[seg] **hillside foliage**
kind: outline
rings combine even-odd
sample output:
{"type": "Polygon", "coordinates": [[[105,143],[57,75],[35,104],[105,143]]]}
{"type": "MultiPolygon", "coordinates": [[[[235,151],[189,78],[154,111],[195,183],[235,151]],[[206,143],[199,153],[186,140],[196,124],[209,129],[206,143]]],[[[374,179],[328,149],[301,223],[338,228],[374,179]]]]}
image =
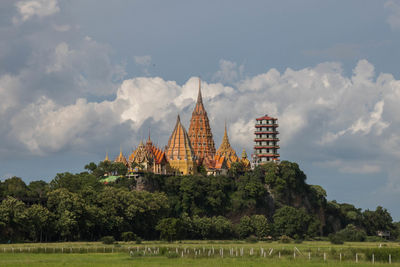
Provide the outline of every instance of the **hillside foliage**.
{"type": "Polygon", "coordinates": [[[245,171],[240,164],[234,165],[228,175],[214,176],[195,175],[179,176],[158,175],[147,173],[140,180],[146,190],[140,191],[135,190],[138,180],[120,175],[127,172],[122,165],[112,163],[88,164],[85,172],[74,174],[68,172],[58,174],[51,182],[35,181],[26,184],[21,178],[15,177],[7,179],[0,183],[0,238],[2,242],[98,240],[106,236],[111,236],[117,240],[128,239],[163,239],[169,241],[187,239],[244,239],[251,236],[260,240],[277,238],[284,236],[299,239],[311,238],[336,234],[335,239],[363,241],[367,235],[373,236],[378,231],[390,231],[393,239],[398,238],[400,223],[394,223],[388,211],[382,207],[363,211],[349,204],[326,200],[326,190],[319,186],[306,184],[306,174],[293,162],[283,161],[279,164],[271,163],[260,166],[251,171],[245,171]],[[121,176],[115,183],[103,184],[98,181],[108,172],[121,176]]]}

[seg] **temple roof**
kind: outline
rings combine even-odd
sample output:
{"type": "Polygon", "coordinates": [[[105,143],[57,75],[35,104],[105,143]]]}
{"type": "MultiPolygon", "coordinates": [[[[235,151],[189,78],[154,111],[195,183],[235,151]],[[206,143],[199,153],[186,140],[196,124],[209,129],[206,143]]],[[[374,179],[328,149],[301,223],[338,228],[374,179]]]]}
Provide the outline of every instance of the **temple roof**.
{"type": "Polygon", "coordinates": [[[256,119],[257,121],[262,120],[278,120],[275,118],[271,117],[267,115],[265,115],[265,116],[257,118],[256,119]]]}
{"type": "Polygon", "coordinates": [[[114,161],[115,162],[120,162],[126,165],[128,165],[128,163],[125,157],[122,152],[122,147],[120,150],[120,154],[118,156],[114,161]]]}
{"type": "Polygon", "coordinates": [[[220,157],[224,157],[227,162],[228,167],[230,167],[230,163],[234,162],[238,162],[239,159],[236,154],[235,150],[231,147],[227,133],[227,128],[225,123],[225,129],[224,136],[222,142],[220,146],[216,152],[216,156],[220,157]]]}
{"type": "Polygon", "coordinates": [[[200,163],[207,157],[213,158],[215,154],[215,145],[209,122],[208,116],[203,104],[201,90],[201,80],[199,79],[198,97],[195,108],[194,108],[190,122],[189,133],[188,133],[193,150],[200,163]]]}
{"type": "Polygon", "coordinates": [[[243,149],[241,157],[243,159],[247,159],[247,154],[245,150],[246,149],[243,149]]]}
{"type": "Polygon", "coordinates": [[[179,114],[178,116],[176,124],[174,129],[169,139],[168,143],[168,147],[166,151],[167,159],[170,160],[194,160],[194,153],[190,141],[189,137],[184,127],[181,123],[179,114]]]}
{"type": "Polygon", "coordinates": [[[104,161],[109,161],[108,151],[107,153],[106,151],[106,155],[104,161]]]}

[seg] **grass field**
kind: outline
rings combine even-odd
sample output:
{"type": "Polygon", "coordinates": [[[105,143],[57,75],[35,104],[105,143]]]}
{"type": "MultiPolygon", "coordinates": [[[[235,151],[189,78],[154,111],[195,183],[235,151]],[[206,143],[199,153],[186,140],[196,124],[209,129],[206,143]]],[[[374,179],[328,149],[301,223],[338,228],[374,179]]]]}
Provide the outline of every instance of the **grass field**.
{"type": "Polygon", "coordinates": [[[365,242],[361,243],[346,243],[342,245],[333,245],[328,242],[304,242],[300,244],[288,244],[260,242],[253,244],[236,241],[186,241],[173,243],[157,242],[145,242],[139,245],[132,243],[120,242],[116,245],[104,245],[98,242],[83,242],[8,244],[0,244],[0,266],[200,266],[204,267],[211,266],[299,266],[389,266],[387,255],[380,259],[378,254],[374,264],[366,255],[365,251],[372,249],[378,253],[387,250],[393,253],[391,266],[400,266],[400,244],[387,242],[382,244],[365,242]],[[354,262],[357,253],[358,263],[354,262]],[[343,258],[340,262],[339,254],[343,258]],[[167,257],[172,255],[176,258],[167,257]]]}

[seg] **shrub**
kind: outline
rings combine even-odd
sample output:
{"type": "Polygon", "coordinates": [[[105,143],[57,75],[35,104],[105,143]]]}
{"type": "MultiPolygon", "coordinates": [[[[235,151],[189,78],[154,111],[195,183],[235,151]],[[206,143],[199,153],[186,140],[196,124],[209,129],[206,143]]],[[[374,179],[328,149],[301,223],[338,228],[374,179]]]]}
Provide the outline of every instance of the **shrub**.
{"type": "Polygon", "coordinates": [[[105,236],[101,238],[100,241],[104,244],[114,244],[115,242],[115,240],[113,236],[105,236]]]}
{"type": "Polygon", "coordinates": [[[343,239],[340,235],[336,234],[330,234],[329,237],[330,242],[333,244],[342,244],[344,243],[343,239]]]}
{"type": "Polygon", "coordinates": [[[133,257],[137,257],[144,256],[144,255],[143,251],[130,251],[130,256],[133,257]]]}
{"type": "Polygon", "coordinates": [[[164,255],[168,253],[168,248],[166,247],[161,247],[159,250],[159,254],[164,255]]]}
{"type": "Polygon", "coordinates": [[[359,229],[353,225],[351,224],[349,224],[343,229],[337,232],[336,235],[339,235],[343,241],[357,242],[364,241],[365,241],[367,235],[366,234],[364,230],[359,229]]]}
{"type": "Polygon", "coordinates": [[[167,258],[177,258],[180,256],[175,252],[170,252],[167,254],[167,258]]]}
{"type": "Polygon", "coordinates": [[[126,242],[135,240],[135,234],[132,232],[123,232],[121,235],[121,239],[126,242]]]}
{"type": "Polygon", "coordinates": [[[248,243],[257,243],[258,241],[257,237],[253,235],[250,236],[245,239],[245,241],[248,243]]]}
{"type": "Polygon", "coordinates": [[[283,235],[282,235],[279,240],[280,243],[291,243],[292,241],[292,240],[289,236],[283,235]]]}
{"type": "Polygon", "coordinates": [[[137,244],[141,244],[142,243],[142,239],[138,236],[137,235],[135,243],[137,244]]]}

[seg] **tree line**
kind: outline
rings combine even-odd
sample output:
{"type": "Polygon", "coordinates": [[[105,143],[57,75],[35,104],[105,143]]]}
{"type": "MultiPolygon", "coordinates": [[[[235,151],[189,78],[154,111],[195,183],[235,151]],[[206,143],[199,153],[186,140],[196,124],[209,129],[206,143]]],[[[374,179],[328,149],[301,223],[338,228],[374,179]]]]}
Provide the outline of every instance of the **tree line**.
{"type": "Polygon", "coordinates": [[[306,184],[306,176],[296,163],[283,161],[279,164],[269,163],[248,171],[239,163],[234,164],[227,175],[213,176],[199,175],[173,176],[144,173],[139,179],[126,177],[126,167],[118,163],[102,162],[98,164],[92,163],[85,166],[87,171],[75,174],[69,173],[61,173],[48,183],[44,181],[34,181],[27,184],[20,178],[14,177],[7,179],[0,183],[0,242],[34,242],[53,241],[98,240],[105,236],[112,236],[118,240],[128,236],[150,239],[180,240],[185,239],[244,239],[250,237],[258,239],[273,239],[285,236],[296,239],[317,238],[328,235],[333,240],[338,239],[352,241],[366,240],[368,236],[376,236],[377,231],[390,231],[392,240],[399,238],[399,223],[394,223],[388,211],[382,207],[363,211],[350,204],[327,200],[325,191],[322,187],[306,184]],[[121,176],[115,183],[105,184],[99,182],[107,172],[121,176]],[[146,190],[141,191],[135,190],[140,182],[146,190]]]}

